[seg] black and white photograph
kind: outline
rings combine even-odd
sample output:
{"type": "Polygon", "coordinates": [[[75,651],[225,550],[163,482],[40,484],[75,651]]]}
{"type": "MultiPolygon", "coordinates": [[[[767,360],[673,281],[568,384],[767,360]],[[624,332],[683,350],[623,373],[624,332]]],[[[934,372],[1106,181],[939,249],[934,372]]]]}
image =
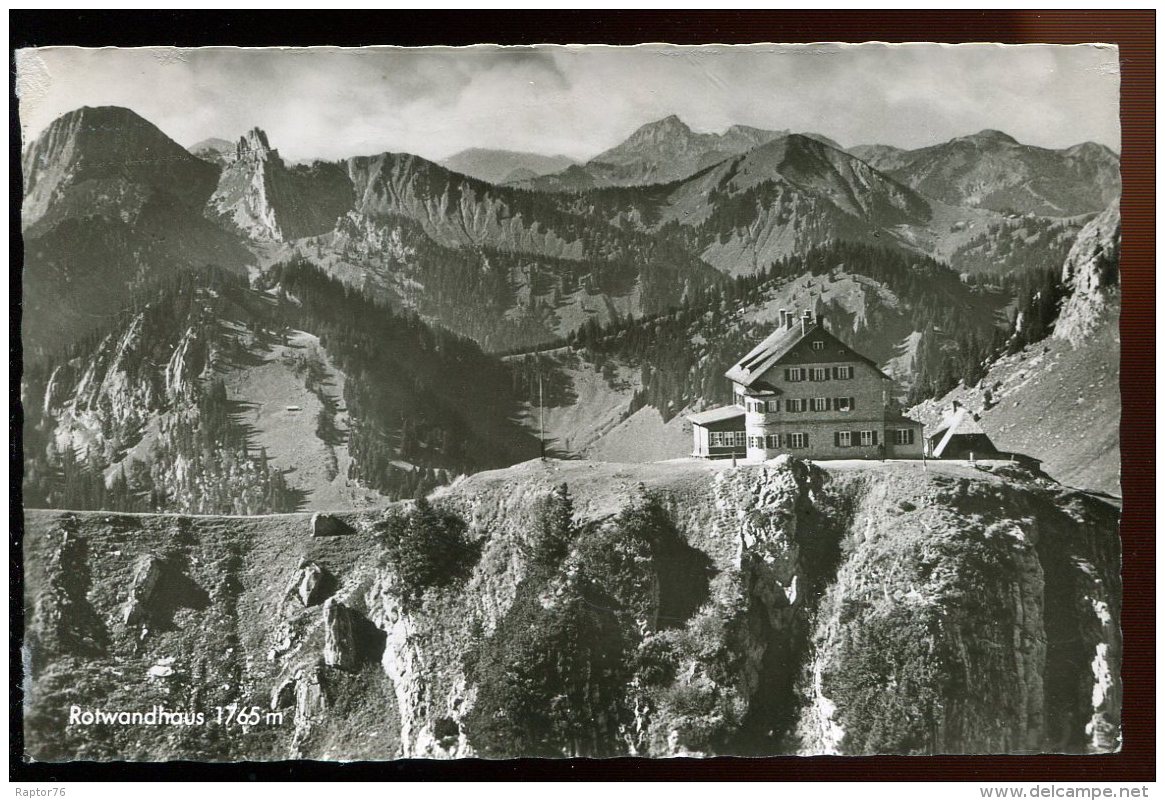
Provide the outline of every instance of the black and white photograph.
{"type": "Polygon", "coordinates": [[[1122,750],[1121,199],[1120,53],[1114,44],[871,44],[387,47],[29,47],[15,52],[22,182],[20,376],[23,599],[23,759],[29,763],[357,761],[641,757],[1114,754],[1122,750]]]}

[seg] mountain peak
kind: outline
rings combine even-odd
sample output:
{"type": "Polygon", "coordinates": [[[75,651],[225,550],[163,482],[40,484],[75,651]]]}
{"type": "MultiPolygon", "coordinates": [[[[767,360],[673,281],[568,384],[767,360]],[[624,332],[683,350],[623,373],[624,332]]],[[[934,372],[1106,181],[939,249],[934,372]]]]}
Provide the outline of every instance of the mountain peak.
{"type": "Polygon", "coordinates": [[[676,114],[671,114],[653,123],[649,123],[643,127],[664,127],[680,129],[687,131],[691,130],[689,126],[676,114]]]}
{"type": "Polygon", "coordinates": [[[693,133],[690,127],[676,115],[672,114],[664,118],[643,125],[634,132],[627,141],[647,139],[657,140],[664,137],[673,136],[688,136],[693,133]]]}
{"type": "Polygon", "coordinates": [[[1006,144],[1013,145],[1019,143],[1013,137],[1001,131],[993,129],[983,129],[977,133],[959,138],[961,139],[983,143],[1000,144],[1006,144]]]}
{"type": "Polygon", "coordinates": [[[257,127],[251,129],[239,139],[236,145],[236,160],[266,161],[271,155],[278,156],[277,151],[271,148],[266,133],[261,129],[257,127]]]}
{"type": "Polygon", "coordinates": [[[1086,141],[1067,148],[1065,152],[1071,155],[1094,157],[1106,157],[1115,158],[1116,154],[1107,146],[1091,141],[1086,141]]]}

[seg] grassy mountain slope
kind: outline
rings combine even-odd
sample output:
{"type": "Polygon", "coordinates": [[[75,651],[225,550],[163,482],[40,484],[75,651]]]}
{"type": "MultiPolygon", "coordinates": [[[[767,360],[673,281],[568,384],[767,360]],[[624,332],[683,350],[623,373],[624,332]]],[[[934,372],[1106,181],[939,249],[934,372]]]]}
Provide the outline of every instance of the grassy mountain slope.
{"type": "Polygon", "coordinates": [[[273,267],[261,292],[223,274],[189,278],[148,300],[105,334],[28,366],[23,397],[26,410],[26,502],[34,506],[249,513],[366,504],[380,497],[372,489],[393,497],[408,496],[458,473],[512,463],[537,453],[535,440],[511,419],[519,410],[510,372],[473,343],[429,327],[412,315],[399,315],[353,292],[305,263],[273,267]]]}

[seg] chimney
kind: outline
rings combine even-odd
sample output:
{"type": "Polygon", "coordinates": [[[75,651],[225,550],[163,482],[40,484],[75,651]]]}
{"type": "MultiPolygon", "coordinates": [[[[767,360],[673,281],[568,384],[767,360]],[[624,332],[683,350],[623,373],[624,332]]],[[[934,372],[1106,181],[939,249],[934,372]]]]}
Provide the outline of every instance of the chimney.
{"type": "Polygon", "coordinates": [[[813,323],[813,318],[810,310],[807,309],[803,311],[801,320],[802,324],[802,332],[803,334],[807,333],[808,329],[813,323]]]}
{"type": "Polygon", "coordinates": [[[787,319],[788,313],[786,309],[782,308],[779,311],[780,328],[783,329],[787,328],[787,319]]]}

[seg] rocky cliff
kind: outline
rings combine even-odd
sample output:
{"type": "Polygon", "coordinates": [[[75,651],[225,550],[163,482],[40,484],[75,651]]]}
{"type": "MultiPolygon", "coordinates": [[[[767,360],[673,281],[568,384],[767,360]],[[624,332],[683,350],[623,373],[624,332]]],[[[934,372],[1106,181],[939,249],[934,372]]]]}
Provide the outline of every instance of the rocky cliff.
{"type": "Polygon", "coordinates": [[[249,237],[260,240],[284,241],[320,234],[331,230],[352,205],[352,188],[343,169],[333,164],[317,163],[307,167],[289,167],[270,145],[265,132],[255,127],[239,140],[235,147],[234,158],[224,167],[216,190],[208,204],[208,213],[224,218],[249,237]]]}
{"type": "Polygon", "coordinates": [[[466,544],[450,557],[460,566],[419,592],[408,580],[417,564],[389,559],[377,512],[310,522],[302,515],[227,519],[32,511],[26,518],[26,742],[34,759],[386,759],[411,756],[772,754],[1049,751],[1106,752],[1120,747],[1120,587],[1116,509],[1008,465],[839,464],[823,468],[784,457],[767,465],[740,467],[694,462],[630,465],[584,462],[533,462],[467,479],[431,499],[447,525],[464,526],[466,544]],[[201,723],[134,724],[131,714],[158,709],[204,715],[201,723]],[[97,724],[97,713],[131,713],[127,723],[97,724]]]}
{"type": "Polygon", "coordinates": [[[1104,212],[1091,221],[1078,235],[1064,263],[1061,278],[1068,294],[1062,307],[1054,332],[1055,338],[1067,340],[1074,346],[1083,345],[1100,324],[1107,312],[1119,309],[1119,268],[1121,235],[1119,199],[1113,201],[1104,212]]]}

